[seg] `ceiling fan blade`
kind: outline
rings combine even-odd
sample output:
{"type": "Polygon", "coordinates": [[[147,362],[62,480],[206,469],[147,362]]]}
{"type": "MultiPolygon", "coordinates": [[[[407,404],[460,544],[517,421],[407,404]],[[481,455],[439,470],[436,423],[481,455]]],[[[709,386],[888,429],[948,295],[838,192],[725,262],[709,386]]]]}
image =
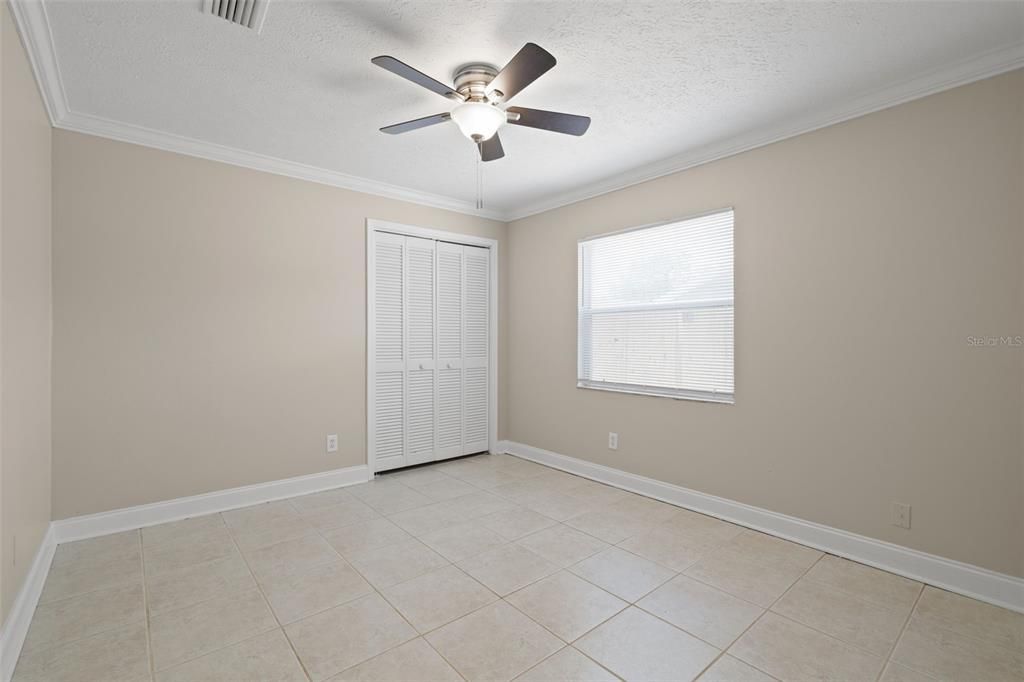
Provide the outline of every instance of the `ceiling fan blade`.
{"type": "Polygon", "coordinates": [[[488,85],[486,91],[491,96],[495,91],[499,91],[502,95],[491,98],[500,101],[507,101],[557,64],[555,58],[544,49],[533,43],[527,43],[498,74],[488,85]]]}
{"type": "Polygon", "coordinates": [[[482,161],[486,162],[496,160],[504,157],[504,151],[497,132],[492,137],[478,144],[478,148],[481,156],[482,161]]]}
{"type": "Polygon", "coordinates": [[[518,118],[510,117],[508,122],[511,124],[541,129],[570,135],[581,136],[588,130],[591,121],[589,117],[550,111],[516,107],[508,107],[506,111],[513,114],[518,114],[518,118]]]}
{"type": "Polygon", "coordinates": [[[418,129],[447,121],[451,118],[449,113],[445,113],[437,114],[383,127],[379,130],[387,134],[398,134],[418,129]]]}
{"type": "Polygon", "coordinates": [[[376,65],[436,93],[453,100],[464,101],[465,97],[449,86],[434,79],[393,57],[384,55],[373,58],[371,62],[376,65]]]}

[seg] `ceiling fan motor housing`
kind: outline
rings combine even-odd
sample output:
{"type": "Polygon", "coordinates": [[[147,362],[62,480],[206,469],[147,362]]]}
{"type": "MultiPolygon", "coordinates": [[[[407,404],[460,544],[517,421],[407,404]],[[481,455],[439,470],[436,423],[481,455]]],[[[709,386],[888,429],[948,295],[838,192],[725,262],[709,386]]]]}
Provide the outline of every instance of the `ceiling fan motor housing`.
{"type": "Polygon", "coordinates": [[[489,100],[485,91],[487,86],[497,75],[499,70],[494,65],[483,63],[469,63],[460,67],[455,71],[453,79],[456,91],[463,95],[469,101],[476,101],[485,102],[489,100]]]}

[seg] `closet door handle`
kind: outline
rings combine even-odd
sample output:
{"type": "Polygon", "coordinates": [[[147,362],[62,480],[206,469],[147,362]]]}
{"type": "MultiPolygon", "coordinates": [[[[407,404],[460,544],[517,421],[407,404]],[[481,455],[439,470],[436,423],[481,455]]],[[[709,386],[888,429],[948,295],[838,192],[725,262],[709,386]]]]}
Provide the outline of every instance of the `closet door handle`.
{"type": "Polygon", "coordinates": [[[451,363],[447,363],[446,366],[447,369],[451,369],[452,367],[451,363]]]}
{"type": "Polygon", "coordinates": [[[422,370],[424,369],[424,364],[422,363],[419,364],[419,369],[422,370]]]}

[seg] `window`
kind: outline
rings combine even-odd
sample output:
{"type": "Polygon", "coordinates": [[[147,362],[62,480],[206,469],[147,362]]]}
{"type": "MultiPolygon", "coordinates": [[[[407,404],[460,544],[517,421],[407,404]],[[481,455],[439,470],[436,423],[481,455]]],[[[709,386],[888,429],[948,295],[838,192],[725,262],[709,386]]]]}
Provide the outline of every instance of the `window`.
{"type": "Polygon", "coordinates": [[[731,403],[734,393],[733,211],[728,209],[699,217],[582,240],[578,246],[578,386],[731,403]]]}

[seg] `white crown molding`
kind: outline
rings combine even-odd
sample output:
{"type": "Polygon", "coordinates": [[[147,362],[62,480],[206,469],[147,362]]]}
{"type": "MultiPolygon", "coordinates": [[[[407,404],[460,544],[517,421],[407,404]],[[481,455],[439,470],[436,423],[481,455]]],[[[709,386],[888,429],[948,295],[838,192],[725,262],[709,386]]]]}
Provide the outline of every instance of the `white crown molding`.
{"type": "Polygon", "coordinates": [[[730,500],[512,441],[499,441],[501,452],[533,461],[597,481],[821,550],[1001,607],[1024,613],[1024,579],[1000,573],[972,565],[730,500]]]}
{"type": "Polygon", "coordinates": [[[444,196],[402,187],[257,153],[247,151],[86,114],[69,112],[54,126],[59,128],[186,155],[359,192],[496,220],[505,220],[504,214],[495,211],[476,209],[472,203],[444,196]]]}
{"type": "Polygon", "coordinates": [[[9,682],[13,676],[14,670],[30,625],[36,606],[41,595],[56,547],[54,528],[50,523],[27,574],[0,632],[0,681],[9,682]]]}
{"type": "Polygon", "coordinates": [[[1024,67],[1024,42],[1007,46],[919,76],[902,84],[864,95],[840,106],[810,114],[781,125],[767,127],[624,172],[598,182],[541,199],[511,211],[479,210],[470,202],[416,190],[125,123],[71,111],[66,98],[49,24],[43,0],[10,0],[14,17],[29,53],[29,58],[54,127],[122,141],[417,204],[508,222],[598,196],[780,141],[961,85],[1024,67]]]}
{"type": "Polygon", "coordinates": [[[27,51],[29,61],[42,95],[51,123],[55,128],[69,111],[57,60],[51,31],[44,3],[40,0],[10,0],[9,4],[16,26],[27,51]]]}
{"type": "Polygon", "coordinates": [[[898,85],[864,95],[838,106],[814,112],[779,125],[766,127],[682,153],[678,155],[619,174],[605,180],[529,203],[507,214],[505,219],[510,222],[592,198],[791,138],[963,85],[1024,67],[1024,42],[997,49],[950,66],[932,71],[898,85]]]}

